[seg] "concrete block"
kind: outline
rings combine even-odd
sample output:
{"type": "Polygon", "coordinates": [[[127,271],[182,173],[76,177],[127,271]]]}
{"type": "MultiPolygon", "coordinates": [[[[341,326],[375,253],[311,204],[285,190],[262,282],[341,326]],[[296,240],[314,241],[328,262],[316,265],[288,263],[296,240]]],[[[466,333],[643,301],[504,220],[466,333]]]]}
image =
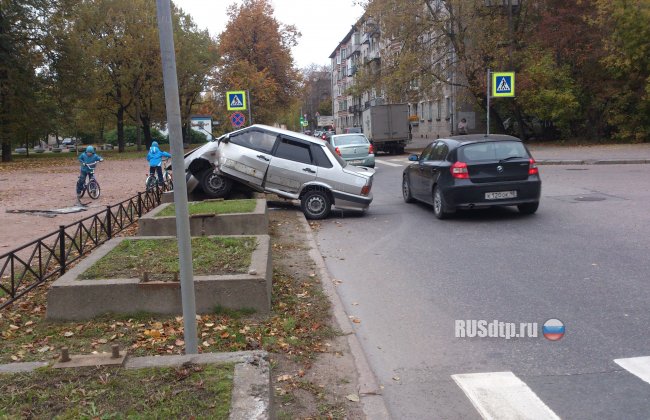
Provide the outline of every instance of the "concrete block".
{"type": "MultiPolygon", "coordinates": [[[[76,320],[89,319],[105,313],[117,313],[128,314],[142,311],[160,314],[182,314],[181,294],[180,283],[152,281],[145,283],[136,278],[82,280],[79,276],[124,240],[153,239],[173,239],[175,238],[157,236],[159,237],[114,238],[103,245],[52,284],[48,292],[47,319],[76,320]]],[[[252,253],[250,266],[246,274],[220,275],[194,275],[194,282],[197,314],[212,313],[217,305],[232,309],[253,309],[260,314],[268,314],[271,308],[272,278],[272,265],[269,235],[245,235],[256,237],[257,247],[252,253]]]]}
{"type": "MultiPolygon", "coordinates": [[[[261,235],[268,234],[268,211],[265,199],[257,199],[255,208],[252,213],[210,214],[190,215],[190,236],[231,235],[261,235]]],[[[161,217],[155,216],[168,207],[168,202],[157,207],[142,217],[139,222],[138,236],[176,236],[176,225],[175,216],[161,217]]]]}

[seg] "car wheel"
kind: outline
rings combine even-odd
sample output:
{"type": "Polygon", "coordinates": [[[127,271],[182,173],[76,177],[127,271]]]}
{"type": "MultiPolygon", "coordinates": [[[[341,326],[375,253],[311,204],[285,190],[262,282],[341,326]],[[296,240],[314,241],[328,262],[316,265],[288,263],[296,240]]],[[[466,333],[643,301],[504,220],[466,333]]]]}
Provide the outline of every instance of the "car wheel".
{"type": "Polygon", "coordinates": [[[434,216],[439,219],[445,219],[449,217],[450,213],[447,208],[446,204],[438,186],[436,185],[433,191],[433,206],[434,216]]]}
{"type": "Polygon", "coordinates": [[[539,206],[539,202],[536,202],[532,203],[526,203],[518,205],[517,207],[520,213],[526,215],[534,214],[537,210],[539,206]]]}
{"type": "Polygon", "coordinates": [[[207,170],[201,177],[200,183],[202,188],[205,193],[213,198],[224,198],[229,194],[233,186],[233,181],[230,179],[216,173],[212,170],[207,170]]]}
{"type": "Polygon", "coordinates": [[[328,194],[324,191],[316,190],[305,192],[301,199],[301,208],[307,219],[317,220],[326,218],[329,214],[331,209],[331,201],[328,194]]]}
{"type": "Polygon", "coordinates": [[[404,174],[403,179],[402,188],[403,198],[406,203],[410,203],[414,202],[413,196],[412,196],[408,177],[404,174]]]}

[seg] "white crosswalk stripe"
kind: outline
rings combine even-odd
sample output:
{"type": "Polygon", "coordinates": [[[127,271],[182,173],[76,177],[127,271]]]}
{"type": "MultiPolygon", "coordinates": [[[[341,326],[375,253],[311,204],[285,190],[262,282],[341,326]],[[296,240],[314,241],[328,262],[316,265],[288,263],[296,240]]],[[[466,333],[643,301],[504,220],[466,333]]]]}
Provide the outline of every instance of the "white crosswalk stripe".
{"type": "Polygon", "coordinates": [[[379,163],[385,165],[395,167],[399,167],[404,165],[402,165],[393,163],[383,160],[376,159],[376,163],[379,163]]]}
{"type": "Polygon", "coordinates": [[[560,419],[527,385],[511,372],[489,372],[485,373],[462,374],[452,375],[453,379],[464,392],[482,417],[486,419],[543,419],[560,419]]]}
{"type": "Polygon", "coordinates": [[[629,372],[638,377],[644,381],[650,384],[650,357],[639,357],[616,359],[613,361],[622,367],[629,372]]]}

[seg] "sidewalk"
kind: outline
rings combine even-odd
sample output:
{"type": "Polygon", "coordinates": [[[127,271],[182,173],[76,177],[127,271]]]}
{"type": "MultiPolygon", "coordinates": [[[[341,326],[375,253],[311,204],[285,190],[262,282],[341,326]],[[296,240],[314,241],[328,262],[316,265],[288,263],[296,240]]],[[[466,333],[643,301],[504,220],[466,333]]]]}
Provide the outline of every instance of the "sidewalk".
{"type": "MultiPolygon", "coordinates": [[[[535,144],[527,145],[538,164],[574,164],[578,165],[589,164],[646,164],[650,163],[650,143],[643,143],[641,144],[615,144],[599,145],[577,146],[566,146],[535,144]]],[[[432,139],[414,139],[406,148],[407,153],[418,153],[432,141],[432,139]]]]}

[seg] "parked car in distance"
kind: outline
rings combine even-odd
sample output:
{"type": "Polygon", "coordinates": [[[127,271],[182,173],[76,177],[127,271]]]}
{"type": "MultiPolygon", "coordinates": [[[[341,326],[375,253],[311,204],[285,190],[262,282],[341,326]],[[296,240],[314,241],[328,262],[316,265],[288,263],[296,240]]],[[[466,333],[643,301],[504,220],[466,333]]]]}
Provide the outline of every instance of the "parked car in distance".
{"type": "Polygon", "coordinates": [[[459,209],[464,208],[469,209],[494,206],[517,206],[522,214],[532,214],[538,210],[541,192],[541,181],[535,160],[520,139],[505,135],[491,135],[473,134],[440,139],[428,145],[420,155],[410,155],[408,160],[413,162],[403,172],[402,188],[404,201],[409,202],[416,200],[433,205],[434,215],[441,220],[459,209]]]}
{"type": "Polygon", "coordinates": [[[375,167],[375,158],[373,145],[369,141],[363,134],[358,133],[356,134],[344,134],[332,135],[330,139],[330,143],[334,148],[336,152],[340,156],[350,164],[358,166],[375,167]]]}
{"type": "Polygon", "coordinates": [[[371,192],[374,170],[350,165],[340,157],[329,143],[303,134],[263,125],[254,125],[226,134],[190,152],[185,155],[185,168],[188,192],[192,192],[199,184],[207,195],[216,198],[226,198],[236,182],[255,191],[274,193],[283,198],[300,200],[302,210],[308,219],[321,219],[327,217],[332,207],[363,211],[368,208],[373,198],[371,192]]]}
{"type": "Polygon", "coordinates": [[[320,138],[325,141],[328,143],[332,135],[334,135],[337,133],[334,131],[323,131],[321,134],[320,138]]]}
{"type": "Polygon", "coordinates": [[[319,137],[321,136],[323,131],[321,130],[315,130],[313,134],[314,137],[319,137]]]}
{"type": "Polygon", "coordinates": [[[345,127],[343,131],[344,134],[357,133],[362,133],[362,131],[361,127],[345,127]]]}

